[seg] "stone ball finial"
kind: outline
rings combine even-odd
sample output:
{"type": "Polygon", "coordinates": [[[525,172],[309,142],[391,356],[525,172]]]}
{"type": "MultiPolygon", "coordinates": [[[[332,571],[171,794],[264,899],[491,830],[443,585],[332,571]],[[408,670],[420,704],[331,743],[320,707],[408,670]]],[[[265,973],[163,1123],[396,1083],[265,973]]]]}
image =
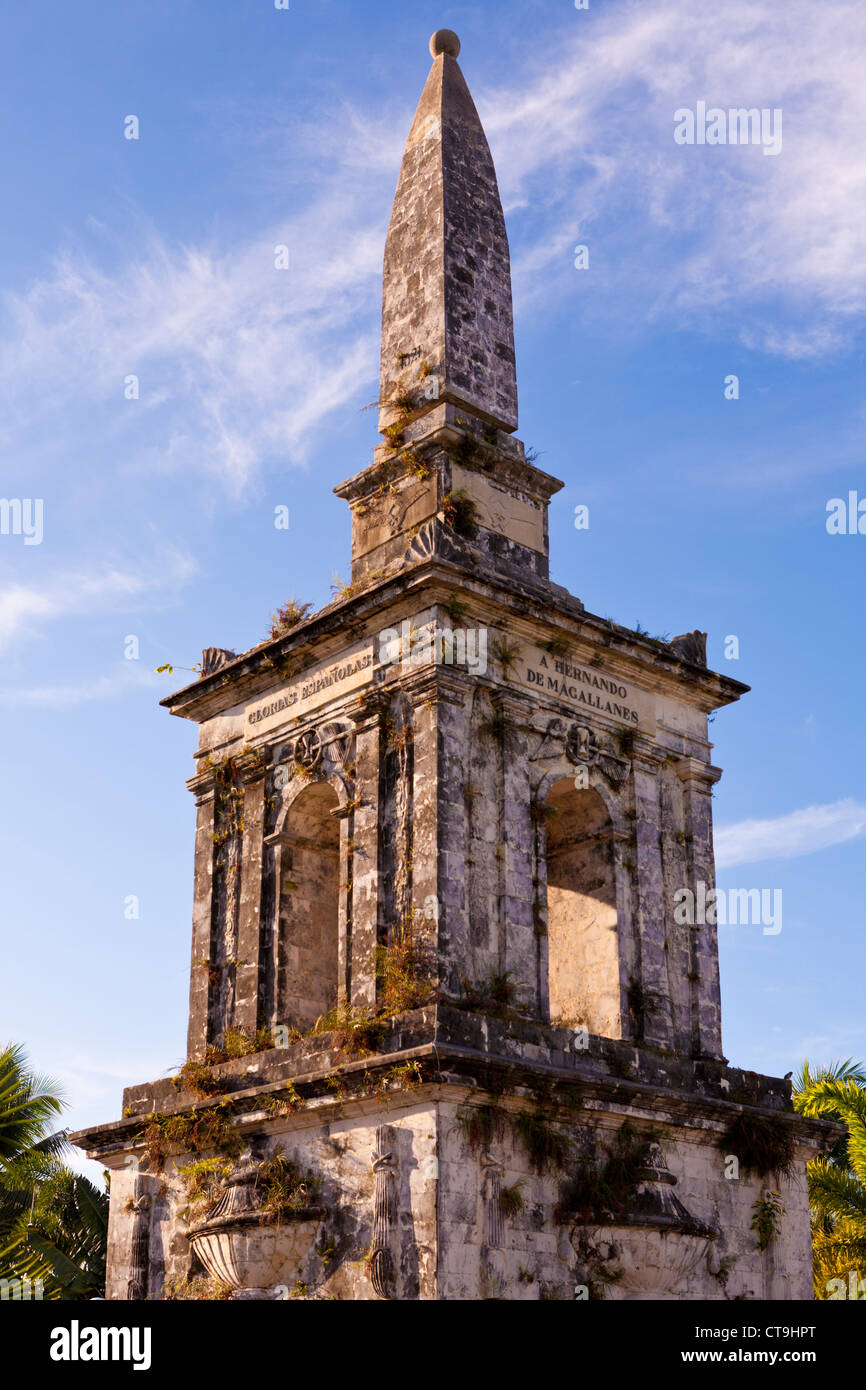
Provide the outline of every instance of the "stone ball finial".
{"type": "Polygon", "coordinates": [[[459,38],[452,30],[442,29],[434,33],[430,41],[430,51],[434,59],[441,54],[446,54],[456,59],[461,51],[461,43],[459,38]]]}

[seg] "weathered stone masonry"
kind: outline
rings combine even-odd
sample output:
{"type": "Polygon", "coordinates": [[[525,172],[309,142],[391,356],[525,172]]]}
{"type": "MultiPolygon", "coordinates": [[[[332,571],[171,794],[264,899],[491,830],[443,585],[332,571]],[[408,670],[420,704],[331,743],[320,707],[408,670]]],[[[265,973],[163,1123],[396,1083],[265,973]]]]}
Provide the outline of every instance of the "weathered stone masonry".
{"type": "Polygon", "coordinates": [[[384,259],[380,445],[372,464],[335,489],[352,510],[352,586],[333,604],[243,655],[208,648],[201,678],[163,703],[198,726],[195,858],[188,1065],[181,1077],[128,1088],[122,1118],[75,1137],[112,1170],[108,1297],[162,1299],[203,1289],[236,1297],[320,1299],[804,1298],[812,1292],[805,1161],[826,1145],[835,1127],[794,1115],[788,1082],[732,1069],[723,1056],[716,928],[676,922],[677,890],[714,882],[711,793],[717,780],[706,718],[748,688],[707,669],[703,633],[659,643],[598,617],[549,577],[548,506],[563,483],[534,466],[519,440],[508,244],[491,156],[457,60],[459,40],[443,30],[432,41],[434,62],[406,147],[384,259]],[[735,1120],[777,1135],[777,1171],[757,1172],[745,1147],[736,1178],[726,1161],[735,1120]],[[613,1151],[625,1154],[630,1179],[611,1208],[600,1203],[592,1179],[613,1151]],[[784,1213],[774,1242],[760,1250],[751,1222],[766,1187],[780,1191],[784,1213]],[[408,968],[406,1006],[388,1008],[388,961],[408,968]],[[195,1201],[184,1168],[205,1158],[219,1165],[195,1201]],[[275,1160],[292,1194],[275,1213],[266,1201],[275,1160]]]}

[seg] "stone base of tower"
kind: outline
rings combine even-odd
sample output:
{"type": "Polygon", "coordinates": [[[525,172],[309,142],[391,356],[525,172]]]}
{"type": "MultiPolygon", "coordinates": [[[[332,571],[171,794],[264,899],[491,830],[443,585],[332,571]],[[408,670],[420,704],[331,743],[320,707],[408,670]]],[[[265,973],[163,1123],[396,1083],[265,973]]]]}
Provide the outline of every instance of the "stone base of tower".
{"type": "Polygon", "coordinates": [[[198,1100],[166,1080],[125,1092],[123,1120],[74,1135],[74,1140],[112,1171],[107,1298],[120,1300],[213,1297],[347,1300],[810,1299],[811,1253],[805,1162],[832,1142],[837,1127],[794,1115],[787,1082],[729,1068],[721,1060],[692,1061],[556,1027],[435,1006],[393,1020],[385,1051],[364,1059],[340,1056],[326,1035],[214,1067],[224,1093],[198,1100]],[[793,1164],[788,1173],[759,1176],[734,1154],[730,1126],[745,1114],[754,1128],[790,1133],[793,1164]],[[298,1185],[283,1208],[266,1209],[274,1156],[281,1155],[298,1185]],[[763,1250],[754,1218],[769,1191],[776,1214],[763,1250]],[[613,1155],[619,1155],[619,1185],[599,1186],[613,1155]],[[198,1149],[169,1136],[199,1124],[198,1149]],[[209,1194],[190,1200],[194,1178],[209,1184],[209,1194]],[[213,1146],[204,1127],[218,1115],[213,1146]]]}

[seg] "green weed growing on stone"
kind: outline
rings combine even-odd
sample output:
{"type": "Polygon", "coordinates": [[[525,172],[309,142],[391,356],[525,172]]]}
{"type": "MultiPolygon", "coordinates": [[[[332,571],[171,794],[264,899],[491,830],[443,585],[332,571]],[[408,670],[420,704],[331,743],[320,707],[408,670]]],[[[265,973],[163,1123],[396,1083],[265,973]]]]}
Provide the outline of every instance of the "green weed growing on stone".
{"type": "Polygon", "coordinates": [[[520,656],[521,650],[519,644],[510,642],[504,637],[494,638],[491,647],[493,655],[500,663],[504,675],[507,679],[520,656]]]}
{"type": "Polygon", "coordinates": [[[463,489],[446,493],[442,500],[441,510],[445,523],[460,536],[466,539],[473,539],[477,533],[479,523],[477,506],[463,489]]]}
{"type": "Polygon", "coordinates": [[[520,1179],[510,1186],[501,1189],[499,1197],[499,1205],[504,1217],[511,1217],[520,1213],[525,1208],[525,1199],[523,1195],[524,1180],[520,1179]]]}
{"type": "Polygon", "coordinates": [[[649,1158],[649,1149],[654,1137],[651,1132],[641,1133],[627,1120],[620,1127],[606,1151],[599,1155],[594,1144],[587,1146],[573,1158],[569,1165],[569,1177],[561,1186],[556,1220],[563,1222],[576,1218],[587,1221],[621,1213],[627,1209],[633,1200],[649,1158]]]}
{"type": "Polygon", "coordinates": [[[768,1190],[754,1203],[751,1227],[756,1233],[758,1250],[764,1252],[776,1240],[781,1229],[781,1218],[784,1212],[780,1192],[768,1190]]]}
{"type": "Polygon", "coordinates": [[[163,1170],[166,1157],[173,1154],[194,1153],[222,1154],[228,1157],[235,1157],[241,1152],[242,1144],[239,1132],[225,1113],[223,1105],[211,1108],[176,1114],[152,1113],[141,1135],[146,1146],[150,1168],[157,1173],[163,1170]]]}
{"type": "Polygon", "coordinates": [[[311,1207],[318,1196],[321,1186],[321,1178],[302,1169],[280,1151],[277,1151],[260,1165],[255,1180],[255,1187],[262,1194],[260,1207],[263,1217],[279,1218],[287,1214],[311,1207]]]}
{"type": "Polygon", "coordinates": [[[308,602],[302,603],[293,597],[288,600],[272,615],[269,636],[272,640],[284,635],[300,624],[312,610],[312,604],[308,602]]]}
{"type": "Polygon", "coordinates": [[[743,1171],[766,1179],[770,1174],[787,1175],[792,1171],[794,1163],[794,1141],[791,1127],[780,1115],[760,1115],[742,1111],[732,1122],[718,1143],[723,1153],[735,1155],[743,1171]]]}

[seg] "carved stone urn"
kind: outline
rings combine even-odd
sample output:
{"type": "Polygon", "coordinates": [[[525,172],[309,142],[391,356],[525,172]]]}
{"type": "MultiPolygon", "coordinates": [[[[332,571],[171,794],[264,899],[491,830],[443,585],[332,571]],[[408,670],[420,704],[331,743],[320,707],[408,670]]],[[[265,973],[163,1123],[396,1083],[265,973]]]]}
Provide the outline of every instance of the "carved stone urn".
{"type": "Polygon", "coordinates": [[[589,1222],[577,1222],[571,1229],[571,1242],[579,1258],[597,1273],[609,1291],[606,1296],[613,1299],[644,1300],[667,1300],[677,1297],[677,1286],[687,1279],[707,1256],[718,1233],[716,1229],[693,1218],[673,1190],[678,1179],[667,1169],[660,1145],[652,1144],[649,1151],[646,1165],[641,1171],[634,1201],[630,1211],[597,1215],[589,1222]]]}
{"type": "Polygon", "coordinates": [[[314,1206],[271,1212],[262,1208],[256,1186],[259,1164],[251,1160],[245,1163],[225,1181],[221,1196],[206,1218],[192,1227],[188,1237],[193,1251],[209,1275],[232,1288],[234,1299],[286,1299],[291,1288],[306,1280],[307,1267],[314,1256],[317,1235],[325,1214],[325,1208],[314,1206]]]}

